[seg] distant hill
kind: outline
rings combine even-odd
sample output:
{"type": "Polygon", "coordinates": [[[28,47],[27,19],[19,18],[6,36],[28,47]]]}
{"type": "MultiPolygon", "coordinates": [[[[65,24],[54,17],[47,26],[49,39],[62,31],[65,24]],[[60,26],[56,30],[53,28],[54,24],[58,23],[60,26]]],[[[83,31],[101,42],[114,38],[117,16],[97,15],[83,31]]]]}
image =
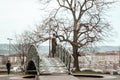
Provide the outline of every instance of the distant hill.
{"type": "Polygon", "coordinates": [[[120,51],[120,46],[99,46],[94,49],[98,52],[102,52],[113,51],[120,51]]]}
{"type": "MultiPolygon", "coordinates": [[[[120,51],[120,47],[118,46],[99,46],[94,48],[96,52],[101,52],[114,51],[120,51]]],[[[9,54],[9,44],[0,44],[0,54],[9,54]]],[[[40,52],[43,53],[48,53],[49,51],[49,46],[41,46],[40,48],[40,52]]],[[[10,53],[13,54],[17,53],[13,46],[10,46],[10,53]]]]}
{"type": "MultiPolygon", "coordinates": [[[[116,51],[120,51],[120,47],[118,46],[96,46],[98,47],[91,48],[85,49],[87,48],[83,49],[83,51],[89,53],[90,51],[91,53],[94,48],[95,52],[103,52],[116,51]]],[[[49,51],[49,46],[41,46],[39,49],[41,53],[48,53],[49,51]]],[[[69,46],[68,49],[71,49],[69,46]]]]}
{"type": "MultiPolygon", "coordinates": [[[[0,54],[9,54],[9,44],[0,44],[0,54]]],[[[16,53],[16,51],[12,45],[10,47],[10,53],[12,54],[16,53]]]]}

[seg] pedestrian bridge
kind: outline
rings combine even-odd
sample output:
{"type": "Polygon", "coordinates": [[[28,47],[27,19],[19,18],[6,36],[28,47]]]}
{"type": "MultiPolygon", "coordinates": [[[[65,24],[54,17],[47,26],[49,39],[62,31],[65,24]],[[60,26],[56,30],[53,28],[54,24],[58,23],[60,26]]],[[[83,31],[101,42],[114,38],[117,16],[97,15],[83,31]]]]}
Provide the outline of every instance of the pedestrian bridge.
{"type": "Polygon", "coordinates": [[[25,72],[31,74],[40,74],[38,75],[47,74],[56,74],[58,73],[63,74],[70,73],[71,67],[71,61],[73,58],[69,51],[66,50],[66,49],[59,45],[56,46],[56,53],[54,58],[50,56],[51,54],[51,53],[48,55],[49,54],[45,55],[44,55],[40,52],[39,47],[40,46],[31,45],[28,51],[27,58],[26,68],[25,72]]]}

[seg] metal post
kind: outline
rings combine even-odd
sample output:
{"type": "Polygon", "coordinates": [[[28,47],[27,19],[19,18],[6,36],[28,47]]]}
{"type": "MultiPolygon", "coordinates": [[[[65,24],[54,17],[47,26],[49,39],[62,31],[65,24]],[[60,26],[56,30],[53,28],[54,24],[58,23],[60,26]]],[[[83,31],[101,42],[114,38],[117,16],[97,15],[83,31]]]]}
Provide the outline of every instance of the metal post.
{"type": "Polygon", "coordinates": [[[39,54],[38,52],[37,59],[38,62],[37,65],[38,63],[37,68],[37,75],[35,76],[35,80],[39,80],[39,77],[40,73],[39,69],[40,65],[39,67],[40,60],[39,62],[40,58],[39,60],[39,54]]]}
{"type": "Polygon", "coordinates": [[[120,46],[119,49],[119,54],[118,52],[119,56],[119,68],[120,66],[120,46]]]}
{"type": "Polygon", "coordinates": [[[9,42],[9,52],[8,56],[10,56],[10,50],[11,40],[14,40],[10,38],[7,38],[7,39],[9,42]]]}
{"type": "Polygon", "coordinates": [[[51,40],[51,35],[50,37],[51,30],[50,32],[51,28],[51,24],[49,27],[49,57],[51,57],[51,50],[50,52],[51,44],[50,46],[51,40]]]}

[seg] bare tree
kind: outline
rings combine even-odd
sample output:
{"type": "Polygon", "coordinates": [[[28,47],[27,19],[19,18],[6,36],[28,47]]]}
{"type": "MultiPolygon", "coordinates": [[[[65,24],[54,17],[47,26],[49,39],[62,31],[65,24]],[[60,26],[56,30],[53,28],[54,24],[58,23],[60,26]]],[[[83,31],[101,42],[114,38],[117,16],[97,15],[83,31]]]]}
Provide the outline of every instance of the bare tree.
{"type": "Polygon", "coordinates": [[[32,33],[28,31],[26,31],[20,35],[15,35],[16,41],[16,45],[15,43],[14,47],[18,54],[20,54],[21,64],[22,65],[24,65],[25,59],[26,54],[27,55],[29,47],[33,42],[33,37],[31,35],[32,33]]]}
{"type": "Polygon", "coordinates": [[[37,44],[42,43],[42,42],[47,40],[50,38],[43,35],[46,33],[47,30],[43,30],[42,29],[42,27],[37,27],[37,30],[34,30],[30,32],[31,31],[25,31],[21,34],[19,35],[15,35],[16,41],[16,45],[15,43],[14,47],[18,54],[20,54],[21,64],[21,66],[24,65],[25,59],[25,55],[27,57],[29,47],[31,46],[29,45],[36,45],[37,47],[37,44]],[[40,32],[37,31],[38,29],[39,31],[40,32]],[[42,32],[44,31],[45,31],[46,32],[42,32]]]}
{"type": "Polygon", "coordinates": [[[116,1],[98,0],[40,0],[40,1],[45,3],[49,3],[49,4],[56,1],[58,3],[55,9],[51,12],[49,17],[44,21],[43,20],[44,24],[41,26],[44,26],[44,30],[53,31],[51,32],[56,33],[58,39],[62,42],[67,42],[71,44],[72,45],[74,61],[74,66],[77,72],[78,71],[79,71],[78,55],[78,51],[80,47],[81,48],[97,41],[103,40],[104,39],[107,32],[108,29],[109,31],[110,26],[109,24],[104,17],[105,17],[105,12],[110,8],[111,4],[115,2],[116,1]]]}

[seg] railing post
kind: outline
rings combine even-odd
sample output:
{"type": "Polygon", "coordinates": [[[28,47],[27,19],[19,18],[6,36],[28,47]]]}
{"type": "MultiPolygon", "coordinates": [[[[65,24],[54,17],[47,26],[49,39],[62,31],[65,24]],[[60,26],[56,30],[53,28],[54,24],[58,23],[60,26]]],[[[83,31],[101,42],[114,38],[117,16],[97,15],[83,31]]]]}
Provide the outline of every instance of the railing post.
{"type": "Polygon", "coordinates": [[[56,48],[56,53],[57,57],[59,57],[60,58],[63,63],[64,61],[64,63],[66,66],[69,72],[70,75],[71,73],[71,61],[72,55],[68,52],[70,51],[68,51],[64,48],[63,47],[58,45],[56,48]]]}
{"type": "Polygon", "coordinates": [[[68,52],[66,52],[66,65],[68,68],[68,64],[69,58],[68,52]]]}
{"type": "Polygon", "coordinates": [[[62,52],[63,56],[63,61],[65,64],[65,55],[66,57],[65,52],[65,47],[63,50],[63,54],[62,52]]]}
{"type": "Polygon", "coordinates": [[[59,51],[60,46],[58,46],[58,56],[60,59],[60,49],[59,51]]]}
{"type": "Polygon", "coordinates": [[[71,65],[70,67],[71,63],[71,56],[69,56],[69,60],[68,69],[70,75],[71,73],[71,65]]]}
{"type": "Polygon", "coordinates": [[[62,62],[63,61],[62,56],[62,52],[63,54],[62,50],[62,46],[60,51],[61,57],[62,62]]]}
{"type": "Polygon", "coordinates": [[[66,60],[67,57],[65,49],[64,50],[65,52],[64,53],[65,57],[64,55],[65,63],[65,64],[67,67],[66,60]]]}

